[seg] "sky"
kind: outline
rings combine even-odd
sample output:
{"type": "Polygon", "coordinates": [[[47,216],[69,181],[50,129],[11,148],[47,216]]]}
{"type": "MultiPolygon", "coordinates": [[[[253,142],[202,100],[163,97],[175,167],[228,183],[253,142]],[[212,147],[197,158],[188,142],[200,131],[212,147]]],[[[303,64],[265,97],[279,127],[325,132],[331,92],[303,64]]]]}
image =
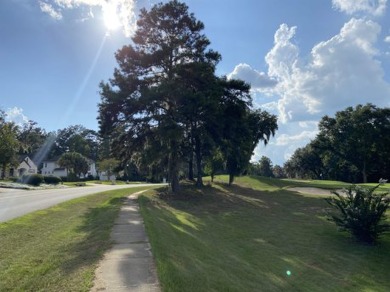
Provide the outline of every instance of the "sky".
{"type": "MultiPolygon", "coordinates": [[[[347,107],[370,102],[380,107],[390,107],[390,13],[387,0],[185,0],[191,13],[206,26],[204,32],[211,42],[210,48],[217,51],[223,56],[217,68],[217,75],[242,79],[252,85],[253,108],[260,108],[278,116],[278,130],[266,147],[261,145],[256,148],[252,161],[258,161],[262,155],[270,158],[274,164],[282,165],[298,148],[304,146],[318,134],[318,123],[324,115],[331,116],[347,107]]],[[[99,83],[112,77],[116,64],[114,53],[123,46],[131,43],[131,37],[136,29],[136,20],[142,7],[148,8],[160,1],[140,0],[0,0],[0,108],[6,112],[9,120],[19,123],[32,120],[47,131],[54,131],[72,125],[80,124],[89,129],[98,130],[97,107],[100,101],[99,83]]]]}

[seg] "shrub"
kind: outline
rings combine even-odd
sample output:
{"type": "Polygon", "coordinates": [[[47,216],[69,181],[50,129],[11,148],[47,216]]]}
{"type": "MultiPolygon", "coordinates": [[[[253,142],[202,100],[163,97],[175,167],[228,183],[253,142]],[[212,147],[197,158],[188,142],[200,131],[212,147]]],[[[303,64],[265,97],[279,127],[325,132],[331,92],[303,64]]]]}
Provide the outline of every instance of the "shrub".
{"type": "Polygon", "coordinates": [[[79,177],[74,173],[70,172],[69,174],[68,172],[67,181],[68,182],[76,182],[80,181],[79,177]]]}
{"type": "Polygon", "coordinates": [[[374,192],[380,185],[368,189],[353,185],[343,191],[344,195],[337,192],[332,192],[337,196],[325,199],[328,203],[339,211],[339,215],[331,215],[330,220],[334,222],[342,230],[349,232],[359,241],[371,244],[376,242],[380,234],[390,230],[390,225],[384,222],[386,210],[388,209],[390,203],[389,198],[386,197],[388,193],[374,194],[374,192]]]}
{"type": "Polygon", "coordinates": [[[44,176],[44,179],[45,183],[50,184],[54,184],[54,185],[58,184],[62,182],[61,178],[57,176],[44,176]]]}
{"type": "Polygon", "coordinates": [[[23,175],[21,179],[21,182],[27,184],[29,184],[35,186],[39,186],[44,180],[42,175],[40,174],[31,174],[29,175],[23,175]]]}
{"type": "Polygon", "coordinates": [[[76,185],[75,186],[81,187],[86,186],[86,183],[84,182],[78,182],[74,184],[76,185]]]}

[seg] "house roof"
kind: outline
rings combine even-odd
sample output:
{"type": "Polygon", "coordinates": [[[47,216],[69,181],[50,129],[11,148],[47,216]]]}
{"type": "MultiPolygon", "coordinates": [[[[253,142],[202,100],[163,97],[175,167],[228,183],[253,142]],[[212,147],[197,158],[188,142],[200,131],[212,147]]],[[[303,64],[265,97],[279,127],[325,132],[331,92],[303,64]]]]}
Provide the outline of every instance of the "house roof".
{"type": "Polygon", "coordinates": [[[32,165],[36,167],[36,165],[34,161],[27,155],[23,154],[25,155],[20,155],[19,158],[19,163],[25,162],[31,169],[32,164],[31,166],[29,162],[30,161],[35,165],[32,165]]]}

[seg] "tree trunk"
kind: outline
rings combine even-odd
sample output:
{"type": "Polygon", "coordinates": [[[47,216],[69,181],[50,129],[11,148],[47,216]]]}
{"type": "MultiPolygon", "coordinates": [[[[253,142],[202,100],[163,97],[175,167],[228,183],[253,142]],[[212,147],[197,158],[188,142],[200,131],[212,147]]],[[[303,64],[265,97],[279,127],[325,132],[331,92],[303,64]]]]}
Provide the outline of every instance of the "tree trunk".
{"type": "Polygon", "coordinates": [[[4,181],[5,178],[6,166],[6,164],[3,164],[2,166],[1,173],[1,177],[4,181]]]}
{"type": "Polygon", "coordinates": [[[234,179],[234,174],[230,173],[229,174],[229,185],[230,187],[233,183],[234,179]]]}
{"type": "Polygon", "coordinates": [[[174,195],[177,195],[180,189],[178,174],[176,171],[176,173],[172,172],[171,175],[171,181],[170,179],[171,185],[171,190],[174,195]]]}
{"type": "Polygon", "coordinates": [[[169,176],[172,194],[177,195],[178,193],[180,188],[179,184],[178,169],[178,148],[177,143],[173,138],[170,142],[171,150],[170,148],[169,163],[169,176]]]}
{"type": "Polygon", "coordinates": [[[191,149],[189,160],[189,166],[188,179],[192,181],[194,180],[193,164],[193,153],[191,149]]]}
{"type": "Polygon", "coordinates": [[[195,153],[196,159],[197,173],[197,177],[196,186],[199,187],[203,186],[202,173],[202,167],[201,163],[202,159],[200,141],[198,136],[196,139],[195,137],[195,153]]]}
{"type": "Polygon", "coordinates": [[[364,160],[363,165],[362,173],[363,179],[363,183],[367,183],[367,176],[366,167],[366,163],[364,160]]]}

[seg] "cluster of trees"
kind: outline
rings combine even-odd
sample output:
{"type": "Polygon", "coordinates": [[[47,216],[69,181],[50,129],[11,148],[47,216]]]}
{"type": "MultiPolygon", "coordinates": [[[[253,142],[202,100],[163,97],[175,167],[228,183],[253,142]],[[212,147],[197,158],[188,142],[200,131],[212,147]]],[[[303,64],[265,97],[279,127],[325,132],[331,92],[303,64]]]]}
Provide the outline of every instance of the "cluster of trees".
{"type": "Polygon", "coordinates": [[[37,126],[35,122],[30,121],[22,126],[17,126],[15,123],[6,121],[6,115],[4,111],[0,110],[0,157],[1,177],[4,178],[7,169],[11,166],[17,165],[19,156],[20,154],[31,153],[36,153],[44,143],[45,139],[47,135],[45,131],[37,126]]]}
{"type": "Polygon", "coordinates": [[[211,175],[222,168],[229,173],[231,183],[234,177],[246,170],[254,149],[260,140],[266,144],[277,128],[277,120],[275,116],[263,111],[252,109],[252,102],[249,85],[239,80],[229,80],[224,77],[216,77],[215,68],[221,57],[218,53],[208,48],[210,42],[202,32],[204,25],[188,12],[188,6],[175,0],[164,4],[157,4],[149,10],[141,10],[137,28],[132,45],[125,46],[117,52],[116,57],[119,67],[115,69],[113,78],[107,83],[101,82],[101,102],[99,106],[99,116],[100,134],[109,143],[111,152],[123,163],[130,163],[153,174],[167,177],[174,195],[179,191],[179,180],[181,173],[185,173],[190,180],[195,178],[198,186],[202,185],[202,177],[206,169],[211,175]]]}
{"type": "Polygon", "coordinates": [[[274,166],[270,158],[266,157],[267,156],[262,156],[258,162],[255,162],[251,163],[248,169],[248,174],[250,175],[254,175],[268,177],[281,178],[285,178],[286,176],[285,172],[283,167],[276,165],[274,166]]]}
{"type": "Polygon", "coordinates": [[[324,116],[319,123],[319,132],[315,139],[303,148],[297,149],[290,159],[285,163],[284,168],[287,175],[291,177],[303,177],[319,179],[331,179],[357,183],[358,182],[376,182],[381,178],[390,178],[390,108],[379,108],[371,104],[367,104],[354,107],[349,107],[342,111],[337,112],[335,117],[324,116]]]}
{"type": "Polygon", "coordinates": [[[7,120],[4,112],[0,110],[0,157],[1,175],[3,179],[9,168],[17,166],[21,155],[28,155],[33,161],[39,165],[43,160],[60,159],[61,165],[72,170],[77,174],[86,174],[88,166],[88,159],[96,161],[99,157],[104,158],[102,152],[100,139],[96,131],[91,130],[79,125],[70,126],[66,128],[51,132],[47,132],[33,121],[29,121],[19,126],[14,123],[7,120]]]}

